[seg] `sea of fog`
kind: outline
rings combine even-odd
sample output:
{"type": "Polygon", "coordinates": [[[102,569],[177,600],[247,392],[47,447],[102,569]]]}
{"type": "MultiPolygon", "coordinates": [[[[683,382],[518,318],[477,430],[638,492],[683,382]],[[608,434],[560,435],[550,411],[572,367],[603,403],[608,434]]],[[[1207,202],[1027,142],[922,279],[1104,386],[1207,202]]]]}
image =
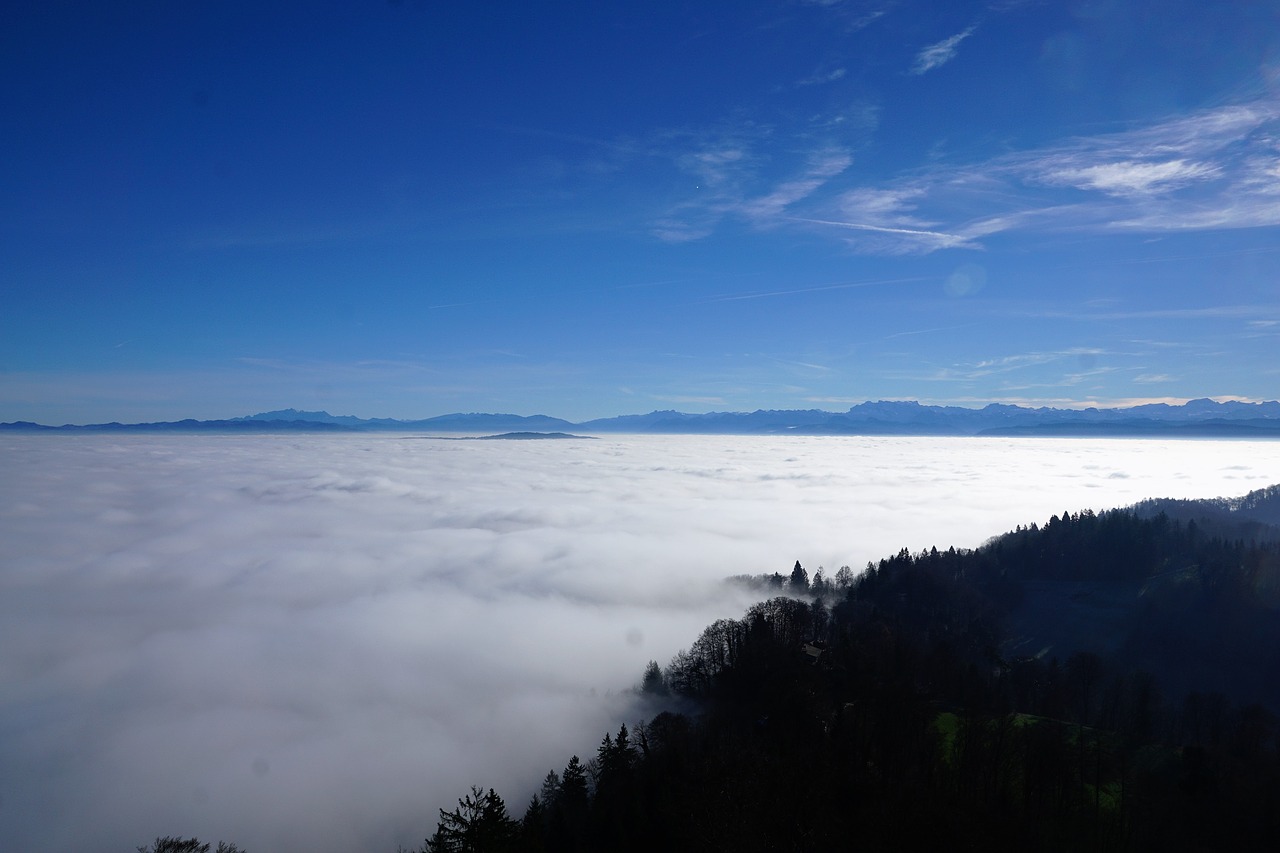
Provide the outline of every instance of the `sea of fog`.
{"type": "Polygon", "coordinates": [[[470,785],[495,786],[518,816],[548,769],[561,769],[572,753],[590,757],[604,733],[643,714],[631,692],[649,659],[665,663],[715,618],[740,616],[748,601],[721,580],[733,574],[863,566],[902,548],[976,546],[995,534],[1069,510],[1111,508],[1155,496],[1189,498],[1236,495],[1280,481],[1280,442],[838,437],[628,437],[551,441],[454,441],[405,436],[58,436],[0,437],[0,837],[9,850],[129,850],[163,834],[232,841],[252,852],[394,851],[399,844],[415,848],[470,785]]]}

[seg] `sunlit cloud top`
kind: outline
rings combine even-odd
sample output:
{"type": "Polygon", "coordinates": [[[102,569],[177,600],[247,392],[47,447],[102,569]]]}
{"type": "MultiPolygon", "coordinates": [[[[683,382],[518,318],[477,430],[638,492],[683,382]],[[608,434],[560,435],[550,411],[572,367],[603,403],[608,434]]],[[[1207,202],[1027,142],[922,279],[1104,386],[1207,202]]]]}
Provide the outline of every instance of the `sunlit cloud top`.
{"type": "Polygon", "coordinates": [[[652,713],[629,694],[650,658],[665,663],[714,619],[739,616],[752,598],[722,581],[730,575],[787,571],[799,559],[811,572],[861,566],[904,548],[974,547],[992,535],[1069,510],[1104,509],[1152,496],[1229,497],[1271,484],[1280,461],[1280,443],[861,438],[629,437],[573,442],[459,442],[388,436],[317,437],[9,436],[0,439],[6,477],[0,478],[0,618],[6,641],[0,645],[0,837],[17,850],[128,850],[161,835],[230,840],[249,850],[319,853],[416,847],[471,783],[496,787],[520,811],[549,769],[562,769],[572,753],[589,758],[603,733],[652,713]]]}
{"type": "Polygon", "coordinates": [[[972,26],[964,30],[925,48],[917,55],[912,70],[912,74],[920,75],[939,67],[951,61],[956,55],[960,45],[963,41],[971,36],[976,28],[972,26]]]}

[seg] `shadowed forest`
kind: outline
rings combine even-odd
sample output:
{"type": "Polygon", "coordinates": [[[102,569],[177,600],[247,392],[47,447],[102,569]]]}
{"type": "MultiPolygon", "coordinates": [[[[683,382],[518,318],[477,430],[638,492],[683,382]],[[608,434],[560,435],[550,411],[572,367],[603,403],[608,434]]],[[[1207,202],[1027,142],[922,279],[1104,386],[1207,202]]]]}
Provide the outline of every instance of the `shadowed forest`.
{"type": "Polygon", "coordinates": [[[1150,501],[1122,511],[1066,513],[998,537],[974,550],[901,552],[855,571],[808,572],[798,561],[789,573],[731,579],[764,594],[741,618],[716,621],[665,666],[651,661],[637,688],[652,709],[650,718],[605,734],[594,754],[549,771],[533,799],[514,810],[494,788],[472,787],[439,821],[420,851],[623,851],[665,849],[745,851],[914,848],[1054,850],[1280,849],[1280,524],[1280,485],[1229,501],[1150,501]]]}

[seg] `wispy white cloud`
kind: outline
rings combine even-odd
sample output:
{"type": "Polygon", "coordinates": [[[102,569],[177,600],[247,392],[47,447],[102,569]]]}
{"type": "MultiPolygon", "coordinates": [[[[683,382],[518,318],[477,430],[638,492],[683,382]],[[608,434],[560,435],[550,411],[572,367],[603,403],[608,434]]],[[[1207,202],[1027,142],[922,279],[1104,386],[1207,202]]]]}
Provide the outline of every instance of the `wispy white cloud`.
{"type": "Polygon", "coordinates": [[[808,198],[846,170],[852,164],[852,154],[841,147],[818,146],[809,151],[799,173],[780,180],[764,174],[764,159],[753,156],[749,148],[740,140],[732,144],[716,144],[674,157],[678,167],[698,180],[693,192],[654,222],[652,232],[661,239],[671,242],[683,242],[708,236],[725,218],[736,218],[754,227],[770,227],[781,223],[783,215],[794,205],[808,198]]]}
{"type": "Polygon", "coordinates": [[[947,332],[967,328],[972,328],[977,323],[966,323],[957,325],[910,330],[897,332],[890,334],[884,336],[884,340],[891,340],[903,337],[910,337],[920,335],[931,335],[943,332],[947,332]]]}
{"type": "Polygon", "coordinates": [[[749,163],[749,155],[740,143],[729,143],[701,149],[684,155],[679,158],[679,165],[685,170],[696,176],[702,184],[709,188],[717,188],[731,185],[749,163]]]}
{"type": "Polygon", "coordinates": [[[924,190],[916,187],[887,188],[861,188],[844,193],[836,200],[838,218],[809,218],[795,217],[795,221],[836,228],[859,233],[855,243],[864,245],[881,237],[880,250],[887,253],[927,252],[942,248],[975,247],[966,236],[934,229],[938,223],[916,216],[917,199],[924,195],[924,190]]]}
{"type": "Polygon", "coordinates": [[[1058,360],[1068,353],[1055,353],[1030,353],[1018,354],[979,361],[973,367],[978,371],[993,372],[1011,370],[1031,365],[1038,365],[1058,360]]]}
{"type": "Polygon", "coordinates": [[[1077,139],[1054,147],[1007,157],[988,164],[992,172],[1025,186],[1066,186],[1102,194],[1105,199],[1073,206],[1060,223],[1068,226],[1153,231],[1243,227],[1280,223],[1280,193],[1275,176],[1277,145],[1275,135],[1280,118],[1280,101],[1265,98],[1252,103],[1216,108],[1129,131],[1077,139]]]}
{"type": "Polygon", "coordinates": [[[802,5],[815,6],[835,15],[847,32],[856,32],[870,25],[891,11],[897,4],[897,0],[800,0],[802,5]]]}
{"type": "Polygon", "coordinates": [[[951,61],[956,55],[960,44],[966,39],[971,36],[976,29],[976,24],[956,34],[924,48],[917,55],[911,70],[912,75],[922,75],[951,61]]]}
{"type": "MultiPolygon", "coordinates": [[[[1008,233],[1164,233],[1176,231],[1280,226],[1280,100],[1270,95],[1249,102],[1217,107],[1117,132],[1070,138],[1052,144],[963,163],[934,162],[897,178],[873,181],[853,166],[858,141],[877,129],[879,110],[866,102],[851,113],[813,116],[806,131],[783,139],[779,127],[745,121],[720,129],[668,131],[632,148],[633,157],[670,162],[690,183],[651,223],[651,232],[661,240],[677,242],[703,239],[729,220],[753,228],[778,226],[785,221],[824,229],[859,252],[878,254],[927,253],[945,249],[980,249],[993,236],[1008,233]]],[[[974,31],[972,27],[922,53],[924,66],[935,67],[974,31]]]]}
{"type": "Polygon", "coordinates": [[[863,100],[829,114],[821,113],[812,117],[811,126],[820,131],[838,130],[843,138],[857,140],[869,138],[878,129],[880,122],[881,106],[873,101],[863,100]]]}
{"type": "Polygon", "coordinates": [[[846,75],[847,71],[844,67],[840,67],[824,72],[819,72],[802,79],[796,82],[795,86],[800,87],[805,87],[825,84],[835,82],[843,79],[846,75]]]}
{"type": "Polygon", "coordinates": [[[846,170],[852,164],[852,157],[847,151],[836,149],[823,149],[811,155],[808,167],[800,177],[783,182],[764,195],[746,200],[739,209],[742,214],[757,222],[772,222],[792,205],[808,197],[833,178],[846,170]]]}
{"type": "Polygon", "coordinates": [[[664,242],[671,243],[681,243],[690,242],[702,239],[713,233],[715,226],[715,221],[692,222],[687,219],[676,216],[666,216],[654,222],[650,230],[651,235],[664,242]]]}
{"type": "Polygon", "coordinates": [[[1067,373],[1063,376],[1060,384],[1067,386],[1072,386],[1079,385],[1090,379],[1115,373],[1120,369],[1113,367],[1097,367],[1091,369],[1072,372],[1067,373]]]}
{"type": "Polygon", "coordinates": [[[1145,194],[1172,190],[1194,182],[1215,178],[1221,171],[1220,167],[1176,159],[1160,162],[1143,162],[1125,161],[1097,164],[1073,168],[1059,168],[1043,176],[1047,183],[1072,186],[1082,189],[1090,189],[1118,195],[1145,194]]]}
{"type": "Polygon", "coordinates": [[[1044,387],[1061,387],[1079,384],[1082,380],[1091,376],[1114,372],[1114,367],[1093,367],[1097,357],[1106,354],[1104,350],[1090,347],[1074,347],[1057,351],[1041,351],[1018,353],[940,368],[926,377],[932,381],[955,382],[965,382],[1040,368],[1065,362],[1075,366],[1083,365],[1083,369],[1072,370],[1054,374],[1048,380],[1029,384],[1019,384],[1017,388],[1044,387]]]}
{"type": "Polygon", "coordinates": [[[1088,322],[1102,320],[1175,319],[1193,320],[1202,319],[1250,319],[1280,311],[1280,305],[1248,304],[1225,304],[1190,308],[1163,308],[1098,311],[1073,311],[1052,309],[1027,312],[1025,316],[1079,320],[1088,322]]]}
{"type": "Polygon", "coordinates": [[[978,246],[962,235],[935,231],[878,225],[865,222],[841,221],[795,218],[794,221],[835,227],[852,231],[888,236],[892,239],[881,244],[882,251],[887,254],[907,253],[919,251],[926,252],[944,248],[977,248],[978,246]]]}
{"type": "MultiPolygon", "coordinates": [[[[1003,396],[994,398],[952,398],[952,404],[976,404],[997,403],[1020,406],[1029,408],[1046,407],[1080,410],[1090,408],[1112,408],[1121,409],[1147,405],[1161,404],[1173,406],[1181,406],[1189,402],[1192,398],[1167,396],[1161,397],[1112,397],[1090,396],[1083,397],[1003,396]]],[[[1217,402],[1261,402],[1247,397],[1230,395],[1209,397],[1217,402]]]]}
{"type": "Polygon", "coordinates": [[[783,359],[774,359],[775,363],[802,368],[806,370],[824,372],[828,372],[832,371],[831,366],[802,361],[783,359]]]}
{"type": "Polygon", "coordinates": [[[709,131],[686,131],[661,133],[651,143],[649,156],[672,163],[679,172],[687,176],[691,184],[681,195],[681,199],[655,220],[650,231],[659,239],[669,242],[686,242],[707,237],[730,212],[739,206],[758,180],[765,159],[755,154],[772,136],[772,128],[746,124],[734,128],[709,131]]]}
{"type": "Polygon", "coordinates": [[[1058,144],[999,156],[983,162],[932,166],[908,177],[877,184],[843,188],[824,206],[811,206],[796,217],[815,225],[844,224],[846,228],[874,233],[875,239],[852,240],[854,249],[875,253],[924,253],[949,248],[980,248],[985,238],[1007,232],[1133,232],[1157,234],[1174,231],[1280,226],[1280,99],[1264,98],[1251,103],[1216,108],[1123,132],[1070,139],[1058,144]]]}
{"type": "Polygon", "coordinates": [[[918,199],[924,195],[924,189],[915,187],[885,189],[875,188],[858,188],[842,195],[838,202],[841,210],[846,216],[858,219],[875,221],[883,225],[922,227],[931,223],[914,216],[918,199]]]}

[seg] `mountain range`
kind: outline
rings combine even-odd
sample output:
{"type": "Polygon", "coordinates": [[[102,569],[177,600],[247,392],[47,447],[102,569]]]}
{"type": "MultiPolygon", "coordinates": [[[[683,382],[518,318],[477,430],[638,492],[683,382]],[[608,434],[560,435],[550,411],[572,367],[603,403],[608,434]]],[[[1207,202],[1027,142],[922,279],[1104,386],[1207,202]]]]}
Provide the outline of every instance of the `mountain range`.
{"type": "Polygon", "coordinates": [[[867,401],[840,413],[815,409],[693,413],[668,410],[575,422],[550,416],[483,413],[455,413],[417,420],[336,416],[324,411],[277,410],[231,419],[125,424],[119,423],[49,426],[23,421],[0,424],[2,431],[180,432],[278,433],[287,432],[398,432],[435,433],[562,432],[667,434],[983,436],[1280,437],[1280,401],[1253,403],[1196,399],[1181,405],[1149,404],[1123,408],[1054,409],[992,404],[977,409],[952,406],[923,405],[913,401],[867,401]]]}

